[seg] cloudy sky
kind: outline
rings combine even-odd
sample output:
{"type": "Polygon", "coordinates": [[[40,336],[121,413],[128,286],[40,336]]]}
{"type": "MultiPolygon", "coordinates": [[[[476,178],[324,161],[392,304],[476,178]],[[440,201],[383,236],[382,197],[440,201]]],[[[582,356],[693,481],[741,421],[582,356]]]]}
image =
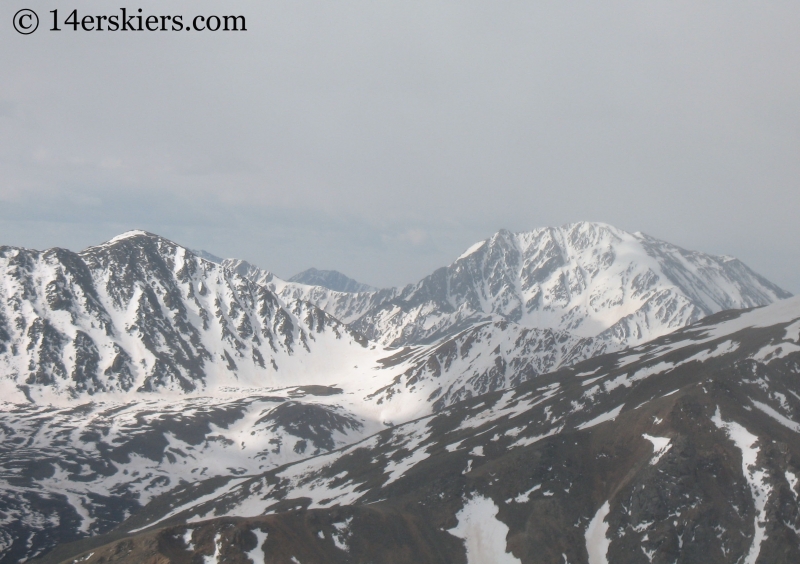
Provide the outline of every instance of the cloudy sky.
{"type": "Polygon", "coordinates": [[[5,0],[0,7],[0,244],[81,249],[134,227],[156,232],[187,246],[246,259],[286,277],[308,267],[335,268],[366,283],[383,286],[413,282],[499,229],[523,230],[583,220],[603,221],[630,231],[642,231],[691,249],[736,256],[789,291],[800,292],[800,7],[798,2],[608,2],[338,1],[144,1],[134,4],[80,0],[5,0]],[[49,11],[78,9],[79,15],[114,14],[122,5],[154,14],[240,14],[246,16],[248,32],[52,32],[49,11]],[[12,29],[13,14],[20,8],[35,8],[43,22],[33,35],[21,36],[12,29]]]}

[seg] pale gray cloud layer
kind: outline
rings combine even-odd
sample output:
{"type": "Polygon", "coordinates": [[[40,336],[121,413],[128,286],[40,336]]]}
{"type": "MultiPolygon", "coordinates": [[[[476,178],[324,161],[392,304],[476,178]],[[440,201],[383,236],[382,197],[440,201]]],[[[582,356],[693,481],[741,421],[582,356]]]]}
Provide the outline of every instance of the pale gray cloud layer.
{"type": "Polygon", "coordinates": [[[80,249],[131,228],[144,228],[216,254],[246,258],[285,277],[309,266],[335,268],[372,285],[394,285],[416,280],[499,228],[521,230],[587,219],[643,231],[689,248],[737,256],[786,289],[800,293],[800,72],[800,4],[793,2],[453,2],[145,1],[127,6],[158,14],[244,14],[250,31],[243,33],[153,33],[47,32],[49,10],[78,8],[81,14],[108,14],[125,4],[95,1],[7,0],[0,9],[0,244],[80,249]],[[23,38],[11,29],[12,14],[22,6],[36,9],[44,21],[37,33],[23,38]]]}

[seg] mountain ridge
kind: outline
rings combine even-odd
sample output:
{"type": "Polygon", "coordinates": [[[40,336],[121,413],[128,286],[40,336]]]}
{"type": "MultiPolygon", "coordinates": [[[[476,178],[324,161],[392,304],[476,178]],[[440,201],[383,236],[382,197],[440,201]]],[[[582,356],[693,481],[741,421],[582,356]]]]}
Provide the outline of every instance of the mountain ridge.
{"type": "Polygon", "coordinates": [[[429,343],[455,333],[477,321],[500,318],[531,328],[548,328],[568,331],[582,337],[646,340],[678,328],[719,310],[759,306],[792,296],[736,259],[686,250],[639,232],[629,233],[602,223],[580,222],[556,228],[544,228],[518,233],[502,230],[472,246],[449,265],[408,286],[354,294],[294,284],[243,261],[228,259],[228,264],[253,281],[268,285],[284,298],[308,300],[363,333],[368,338],[390,346],[429,343]],[[609,287],[603,288],[603,277],[610,277],[609,287]],[[626,285],[621,289],[616,287],[617,280],[626,285]],[[633,301],[638,305],[630,311],[633,301]]]}
{"type": "Polygon", "coordinates": [[[537,379],[591,358],[639,344],[725,306],[775,300],[782,292],[734,261],[693,253],[597,224],[577,224],[567,229],[497,234],[419,282],[402,288],[350,293],[285,281],[242,260],[208,261],[172,241],[144,231],[128,232],[78,254],[62,249],[39,251],[0,246],[0,369],[4,411],[0,424],[0,480],[6,493],[0,499],[0,521],[8,534],[0,539],[0,562],[32,557],[60,543],[104,533],[157,496],[183,483],[199,483],[208,476],[251,475],[355,443],[381,430],[442,413],[483,396],[534,383],[537,379]],[[646,253],[645,244],[654,248],[662,263],[646,253]],[[681,293],[664,268],[688,290],[681,293]]]}

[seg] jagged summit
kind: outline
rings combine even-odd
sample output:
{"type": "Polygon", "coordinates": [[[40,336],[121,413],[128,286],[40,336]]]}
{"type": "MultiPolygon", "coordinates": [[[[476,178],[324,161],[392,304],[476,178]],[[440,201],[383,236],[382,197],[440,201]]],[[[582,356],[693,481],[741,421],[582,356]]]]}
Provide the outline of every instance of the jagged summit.
{"type": "Polygon", "coordinates": [[[59,401],[99,394],[126,395],[139,392],[212,393],[226,385],[252,387],[280,385],[280,379],[319,363],[316,374],[336,374],[336,367],[348,366],[366,343],[362,337],[308,302],[284,301],[265,286],[254,283],[224,267],[201,259],[180,245],[151,233],[134,231],[78,253],[60,249],[44,251],[0,247],[0,373],[6,400],[59,401]]]}
{"type": "Polygon", "coordinates": [[[289,278],[288,282],[324,287],[335,291],[349,293],[367,292],[377,290],[373,287],[359,282],[335,270],[319,270],[315,268],[310,268],[289,278]]]}

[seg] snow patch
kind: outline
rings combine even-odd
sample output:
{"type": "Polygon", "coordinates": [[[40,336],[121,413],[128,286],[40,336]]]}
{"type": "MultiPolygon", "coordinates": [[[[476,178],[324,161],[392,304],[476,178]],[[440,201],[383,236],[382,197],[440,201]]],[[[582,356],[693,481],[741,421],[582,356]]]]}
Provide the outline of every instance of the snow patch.
{"type": "Polygon", "coordinates": [[[757,436],[750,433],[741,425],[733,421],[726,422],[722,420],[720,411],[718,406],[712,421],[718,428],[726,430],[728,436],[742,453],[742,466],[743,474],[750,487],[756,512],[754,519],[754,535],[752,544],[743,564],[755,564],[760,552],[761,544],[766,537],[765,523],[766,519],[766,503],[773,487],[769,484],[767,471],[756,467],[757,457],[760,449],[755,445],[758,440],[757,436]]]}
{"type": "Polygon", "coordinates": [[[756,400],[751,400],[754,406],[774,419],[786,427],[796,432],[800,432],[800,425],[792,420],[786,417],[768,405],[756,400]]]}
{"type": "Polygon", "coordinates": [[[602,414],[589,421],[577,426],[577,429],[581,430],[589,428],[614,419],[619,415],[624,405],[624,403],[616,408],[608,412],[602,414]]]}
{"type": "Polygon", "coordinates": [[[203,558],[203,564],[219,564],[221,554],[221,534],[217,533],[214,539],[214,545],[215,549],[214,554],[209,556],[205,555],[203,558]]]}
{"type": "Polygon", "coordinates": [[[671,447],[671,439],[666,437],[657,437],[646,434],[641,435],[653,444],[654,455],[650,462],[650,465],[655,465],[671,447]]]}
{"type": "Polygon", "coordinates": [[[334,523],[333,525],[336,531],[332,536],[335,546],[345,552],[349,550],[347,543],[350,533],[349,529],[352,521],[352,516],[343,523],[334,523]]]}
{"type": "Polygon", "coordinates": [[[457,514],[458,525],[447,532],[463,540],[465,545],[467,557],[467,564],[519,564],[520,560],[506,551],[506,538],[510,529],[496,517],[500,510],[491,499],[478,495],[466,502],[464,506],[457,514]]]}
{"type": "Polygon", "coordinates": [[[230,481],[223,487],[201,497],[191,501],[174,509],[163,517],[141,528],[130,530],[129,533],[135,533],[151,527],[186,510],[199,506],[206,502],[217,498],[233,490],[239,484],[247,480],[247,478],[238,478],[230,481]]]}
{"type": "Polygon", "coordinates": [[[192,541],[193,529],[189,528],[184,534],[182,538],[187,547],[187,551],[194,551],[194,545],[192,541]]]}
{"type": "Polygon", "coordinates": [[[797,500],[798,496],[797,488],[798,484],[798,479],[797,475],[787,469],[785,472],[785,476],[795,500],[797,500]]]}
{"type": "Polygon", "coordinates": [[[264,532],[259,529],[252,529],[251,531],[257,536],[257,543],[255,548],[244,554],[255,564],[265,564],[265,557],[264,544],[268,537],[268,533],[264,532]]]}
{"type": "Polygon", "coordinates": [[[506,501],[506,503],[510,503],[512,500],[516,503],[524,503],[528,502],[531,494],[541,488],[541,484],[537,484],[527,491],[520,494],[511,500],[511,498],[506,501]]]}
{"type": "Polygon", "coordinates": [[[585,534],[586,546],[589,564],[608,564],[607,555],[608,549],[610,545],[610,539],[607,538],[608,524],[604,521],[610,510],[610,506],[607,500],[597,512],[589,524],[585,534]]]}

